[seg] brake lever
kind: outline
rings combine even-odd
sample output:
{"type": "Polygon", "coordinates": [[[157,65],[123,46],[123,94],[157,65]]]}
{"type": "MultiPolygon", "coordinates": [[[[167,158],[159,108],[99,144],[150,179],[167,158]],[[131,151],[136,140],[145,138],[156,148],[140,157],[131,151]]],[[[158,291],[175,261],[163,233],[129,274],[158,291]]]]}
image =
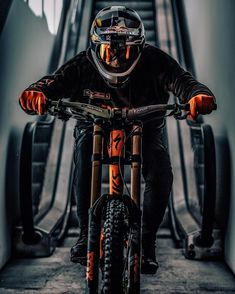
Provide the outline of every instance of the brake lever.
{"type": "Polygon", "coordinates": [[[62,101],[63,100],[59,99],[55,106],[52,106],[52,104],[50,100],[48,100],[48,113],[51,115],[55,116],[57,118],[62,120],[63,121],[68,121],[72,116],[72,114],[67,111],[66,112],[66,107],[62,105],[62,101]]]}
{"type": "Polygon", "coordinates": [[[176,104],[176,108],[173,112],[173,117],[178,120],[183,120],[187,118],[187,117],[190,113],[190,106],[188,103],[184,105],[178,104],[176,104]],[[186,111],[186,113],[182,115],[182,110],[186,111]]]}
{"type": "Polygon", "coordinates": [[[185,120],[190,113],[191,112],[187,112],[183,115],[182,116],[182,111],[181,114],[175,114],[173,115],[176,120],[185,120]]]}

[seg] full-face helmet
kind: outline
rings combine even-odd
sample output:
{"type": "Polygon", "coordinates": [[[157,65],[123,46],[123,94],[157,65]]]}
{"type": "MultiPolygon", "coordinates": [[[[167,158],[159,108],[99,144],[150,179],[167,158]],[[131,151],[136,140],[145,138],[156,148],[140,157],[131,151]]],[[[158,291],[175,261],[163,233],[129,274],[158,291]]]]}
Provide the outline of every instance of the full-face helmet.
{"type": "Polygon", "coordinates": [[[96,16],[91,27],[90,36],[91,54],[94,62],[99,72],[109,86],[114,87],[121,87],[127,82],[131,73],[135,67],[141,55],[145,41],[145,35],[143,23],[136,11],[122,6],[112,6],[102,9],[96,16]]]}

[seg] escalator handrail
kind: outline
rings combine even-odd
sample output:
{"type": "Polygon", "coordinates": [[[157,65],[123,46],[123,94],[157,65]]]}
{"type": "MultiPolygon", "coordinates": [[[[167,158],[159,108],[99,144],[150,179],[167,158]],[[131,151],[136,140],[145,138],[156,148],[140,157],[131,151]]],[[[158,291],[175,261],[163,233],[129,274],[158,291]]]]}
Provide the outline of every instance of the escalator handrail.
{"type": "Polygon", "coordinates": [[[31,122],[26,124],[23,135],[22,143],[21,147],[20,164],[20,203],[21,217],[24,234],[23,235],[23,239],[26,244],[33,244],[35,240],[36,234],[35,236],[34,223],[33,209],[32,200],[32,150],[34,138],[36,130],[37,122],[31,122]]]}
{"type": "Polygon", "coordinates": [[[201,126],[203,143],[204,147],[204,190],[203,205],[202,218],[201,233],[197,241],[200,246],[208,247],[213,244],[213,239],[212,235],[214,222],[215,213],[216,197],[216,165],[215,146],[213,132],[211,126],[207,124],[202,124],[201,126]]]}
{"type": "Polygon", "coordinates": [[[48,120],[41,120],[27,123],[25,127],[22,140],[20,160],[20,206],[22,225],[24,234],[23,235],[23,239],[26,244],[33,244],[38,240],[38,236],[34,228],[35,218],[33,211],[32,186],[32,173],[33,151],[33,145],[35,140],[35,136],[38,126],[44,125],[48,126],[54,124],[54,118],[52,117],[48,120]]]}
{"type": "MultiPolygon", "coordinates": [[[[22,238],[25,244],[33,244],[38,242],[38,235],[35,229],[35,217],[33,213],[32,192],[32,156],[33,144],[37,126],[40,125],[52,125],[54,121],[54,117],[50,117],[48,121],[43,118],[42,120],[40,116],[38,120],[32,123],[27,123],[24,130],[21,148],[20,167],[20,206],[23,234],[22,238]]],[[[65,25],[66,14],[68,10],[69,6],[69,0],[64,0],[64,7],[58,34],[54,44],[53,53],[54,59],[53,57],[49,66],[49,70],[51,71],[55,69],[55,64],[59,62],[59,51],[62,45],[62,36],[65,25]]],[[[49,117],[47,115],[46,119],[49,117]]]]}
{"type": "MultiPolygon", "coordinates": [[[[202,132],[204,148],[205,184],[202,219],[201,224],[201,231],[197,241],[199,245],[204,246],[208,246],[212,245],[213,241],[212,235],[213,231],[213,227],[215,211],[216,195],[216,177],[215,154],[214,138],[211,126],[203,124],[203,119],[201,115],[197,120],[197,124],[201,124],[201,128],[202,132]]],[[[182,0],[171,0],[173,15],[173,19],[175,28],[177,48],[179,52],[180,62],[184,64],[187,70],[189,70],[195,77],[195,69],[192,52],[185,12],[184,4],[182,0]]],[[[194,124],[189,122],[188,122],[189,126],[194,124]]]]}

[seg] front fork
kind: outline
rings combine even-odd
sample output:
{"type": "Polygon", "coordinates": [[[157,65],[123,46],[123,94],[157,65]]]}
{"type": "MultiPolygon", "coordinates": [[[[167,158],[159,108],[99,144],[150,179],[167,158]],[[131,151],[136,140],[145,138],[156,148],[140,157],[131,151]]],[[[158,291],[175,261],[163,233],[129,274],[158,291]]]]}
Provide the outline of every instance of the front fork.
{"type": "Polygon", "coordinates": [[[104,142],[102,125],[99,121],[95,121],[93,128],[93,143],[92,166],[91,194],[91,199],[89,213],[88,239],[87,258],[87,268],[86,273],[87,289],[87,293],[98,293],[99,255],[99,249],[100,227],[100,216],[99,207],[101,207],[103,199],[99,200],[101,192],[102,165],[103,153],[103,140],[104,142]]]}
{"type": "Polygon", "coordinates": [[[129,259],[128,264],[128,293],[134,293],[136,294],[140,292],[140,269],[141,255],[140,257],[141,249],[141,212],[140,208],[141,190],[141,175],[142,153],[142,122],[136,122],[133,126],[132,130],[131,145],[131,197],[136,207],[135,211],[132,215],[131,226],[131,233],[130,240],[131,238],[130,250],[128,258],[129,259]]]}

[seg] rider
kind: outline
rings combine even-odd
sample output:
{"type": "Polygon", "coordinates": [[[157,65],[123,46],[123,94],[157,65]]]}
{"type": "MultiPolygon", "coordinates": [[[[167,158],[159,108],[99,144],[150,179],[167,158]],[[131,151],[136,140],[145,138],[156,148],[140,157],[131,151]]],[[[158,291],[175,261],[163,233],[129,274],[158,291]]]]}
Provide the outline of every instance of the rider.
{"type": "MultiPolygon", "coordinates": [[[[87,50],[80,53],[66,63],[53,74],[46,76],[29,86],[20,96],[20,104],[24,111],[30,114],[44,115],[47,110],[47,100],[58,100],[62,97],[103,107],[125,107],[129,108],[155,104],[167,103],[171,92],[180,99],[182,103],[189,102],[191,117],[195,120],[198,114],[208,114],[214,109],[215,99],[211,91],[204,85],[195,80],[190,73],[181,68],[179,64],[171,57],[158,48],[145,43],[145,34],[143,24],[139,16],[134,10],[121,6],[113,6],[102,9],[96,16],[92,24],[90,34],[90,45],[87,50]]],[[[156,273],[158,266],[155,254],[156,233],[163,218],[171,188],[173,179],[171,165],[164,138],[164,119],[143,125],[143,176],[146,183],[145,187],[143,209],[142,245],[143,252],[142,267],[142,273],[156,273]]],[[[71,248],[71,261],[83,263],[86,256],[88,211],[90,190],[91,172],[92,132],[84,123],[78,121],[74,133],[75,139],[73,192],[77,200],[77,211],[80,229],[80,233],[77,243],[71,248]]]]}

